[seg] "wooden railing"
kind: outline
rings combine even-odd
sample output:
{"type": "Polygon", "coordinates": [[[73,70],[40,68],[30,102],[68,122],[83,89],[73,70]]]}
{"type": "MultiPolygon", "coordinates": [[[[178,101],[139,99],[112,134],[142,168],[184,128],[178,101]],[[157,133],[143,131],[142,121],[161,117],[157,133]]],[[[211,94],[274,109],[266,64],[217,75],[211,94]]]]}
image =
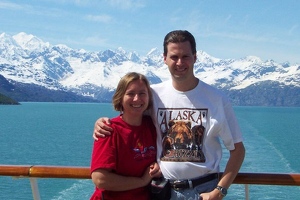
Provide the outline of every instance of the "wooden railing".
{"type": "MultiPolygon", "coordinates": [[[[40,199],[36,182],[36,178],[54,178],[87,179],[91,179],[90,172],[90,167],[59,166],[53,166],[31,165],[0,165],[0,176],[8,176],[17,177],[30,178],[31,182],[31,186],[33,194],[34,200],[38,200],[40,199]]],[[[247,190],[249,184],[268,185],[296,186],[300,186],[300,174],[274,173],[239,173],[235,179],[233,183],[236,184],[245,184],[245,199],[249,199],[247,190]]],[[[222,173],[219,174],[222,175],[222,173]]]]}
{"type": "Polygon", "coordinates": [[[32,165],[0,165],[0,176],[7,176],[22,177],[26,177],[47,178],[64,178],[85,179],[89,179],[91,178],[90,173],[90,169],[89,167],[85,167],[63,166],[52,166],[32,165]]]}

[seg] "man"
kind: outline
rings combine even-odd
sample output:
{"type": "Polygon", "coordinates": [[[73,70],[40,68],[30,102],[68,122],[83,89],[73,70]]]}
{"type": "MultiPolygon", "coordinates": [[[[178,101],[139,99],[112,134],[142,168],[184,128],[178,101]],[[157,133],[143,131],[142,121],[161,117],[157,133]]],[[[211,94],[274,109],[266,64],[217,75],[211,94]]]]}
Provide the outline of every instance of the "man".
{"type": "MultiPolygon", "coordinates": [[[[203,82],[195,77],[193,70],[197,58],[196,51],[196,43],[192,34],[187,31],[177,30],[167,34],[164,39],[164,52],[163,56],[164,62],[168,67],[171,75],[171,80],[156,85],[152,85],[154,108],[151,114],[153,120],[156,125],[158,136],[157,135],[158,162],[161,170],[165,178],[169,179],[172,187],[172,192],[171,199],[188,199],[219,200],[226,196],[227,190],[235,178],[242,164],[245,154],[245,149],[242,140],[242,135],[231,105],[228,99],[219,91],[203,82]],[[229,150],[230,154],[222,177],[217,177],[222,154],[222,149],[219,139],[223,141],[224,146],[229,150]]],[[[101,118],[95,123],[94,138],[103,134],[108,134],[106,130],[112,130],[104,123],[109,123],[106,118],[101,118]]]]}

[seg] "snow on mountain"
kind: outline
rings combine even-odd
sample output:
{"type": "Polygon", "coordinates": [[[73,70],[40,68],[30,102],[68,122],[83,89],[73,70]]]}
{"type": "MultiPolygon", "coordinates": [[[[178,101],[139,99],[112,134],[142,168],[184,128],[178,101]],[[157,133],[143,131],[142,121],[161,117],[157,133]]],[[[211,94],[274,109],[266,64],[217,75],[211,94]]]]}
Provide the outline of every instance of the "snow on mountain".
{"type": "MultiPolygon", "coordinates": [[[[111,91],[115,88],[121,77],[130,71],[136,71],[145,74],[153,84],[166,80],[170,78],[168,67],[163,63],[162,51],[156,48],[151,49],[147,55],[141,56],[134,52],[128,52],[122,48],[114,50],[107,50],[99,52],[89,52],[83,49],[77,50],[62,44],[56,45],[52,45],[43,41],[35,36],[22,32],[13,36],[4,33],[0,34],[0,72],[6,79],[24,83],[32,83],[52,89],[61,90],[70,90],[82,95],[86,95],[95,97],[99,91],[104,89],[111,91]]],[[[284,85],[291,85],[300,87],[300,66],[287,63],[280,64],[272,60],[264,61],[255,56],[249,56],[235,60],[233,59],[222,59],[216,58],[201,50],[197,52],[198,61],[195,64],[195,74],[202,80],[218,87],[232,90],[245,88],[253,84],[263,81],[276,81],[284,85]]]]}
{"type": "Polygon", "coordinates": [[[40,39],[30,34],[27,34],[23,32],[20,33],[15,35],[14,34],[13,38],[20,46],[21,47],[26,50],[33,51],[43,51],[43,49],[47,48],[51,45],[48,43],[43,42],[41,39],[40,39]]]}

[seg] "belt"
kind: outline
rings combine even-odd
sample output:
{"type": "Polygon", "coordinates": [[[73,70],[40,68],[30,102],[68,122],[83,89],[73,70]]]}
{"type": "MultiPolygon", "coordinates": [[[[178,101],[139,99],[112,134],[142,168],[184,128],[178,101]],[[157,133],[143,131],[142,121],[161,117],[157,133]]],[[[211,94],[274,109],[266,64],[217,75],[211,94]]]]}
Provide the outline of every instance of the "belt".
{"type": "Polygon", "coordinates": [[[171,187],[176,190],[185,189],[193,188],[198,185],[205,183],[218,178],[218,173],[213,173],[206,176],[193,179],[183,180],[170,180],[171,187]]]}

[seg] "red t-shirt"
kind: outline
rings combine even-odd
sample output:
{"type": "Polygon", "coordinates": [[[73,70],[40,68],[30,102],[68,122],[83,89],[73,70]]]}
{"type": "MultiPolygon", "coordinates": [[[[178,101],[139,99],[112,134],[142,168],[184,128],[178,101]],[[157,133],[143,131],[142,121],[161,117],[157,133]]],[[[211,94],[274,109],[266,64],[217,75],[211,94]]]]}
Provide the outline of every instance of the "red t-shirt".
{"type": "MultiPolygon", "coordinates": [[[[116,173],[120,175],[127,176],[141,177],[148,166],[152,163],[156,161],[156,131],[150,116],[144,116],[142,122],[142,126],[133,126],[129,125],[122,120],[120,116],[119,116],[111,120],[111,125],[114,131],[110,137],[100,138],[94,142],[91,164],[91,172],[100,168],[111,169],[116,173]]],[[[96,187],[96,189],[91,199],[96,200],[101,199],[102,192],[103,193],[105,200],[114,199],[130,199],[149,200],[149,191],[147,187],[143,187],[126,191],[113,191],[101,190],[96,187]]]]}

